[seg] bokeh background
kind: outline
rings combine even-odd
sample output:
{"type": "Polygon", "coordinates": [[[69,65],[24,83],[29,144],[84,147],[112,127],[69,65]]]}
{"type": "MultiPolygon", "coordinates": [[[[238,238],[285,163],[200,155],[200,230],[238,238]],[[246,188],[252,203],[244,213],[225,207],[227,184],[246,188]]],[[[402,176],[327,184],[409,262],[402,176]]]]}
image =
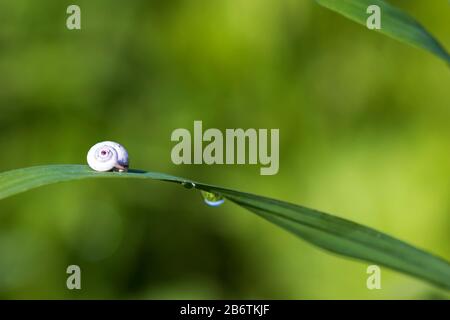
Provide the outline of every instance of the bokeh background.
{"type": "MultiPolygon", "coordinates": [[[[132,167],[162,172],[269,196],[319,209],[374,227],[450,260],[450,78],[448,66],[434,56],[371,31],[317,5],[313,0],[280,0],[72,1],[0,1],[0,171],[43,164],[84,163],[88,148],[100,140],[116,140],[127,147],[131,155],[132,167]],[[280,172],[274,176],[259,176],[259,166],[175,165],[171,163],[171,132],[177,128],[193,128],[193,120],[202,120],[205,128],[280,128],[280,172]],[[81,6],[82,31],[66,30],[66,7],[72,3],[81,6]]],[[[217,209],[206,206],[197,192],[161,182],[100,180],[72,182],[48,186],[0,201],[0,298],[153,298],[394,299],[449,298],[447,293],[419,280],[382,268],[382,291],[366,289],[366,263],[335,256],[310,245],[237,206],[227,202],[217,209]],[[82,291],[66,289],[66,267],[72,263],[82,267],[82,291]]],[[[450,49],[450,7],[448,1],[392,0],[394,4],[407,10],[450,49]]]]}

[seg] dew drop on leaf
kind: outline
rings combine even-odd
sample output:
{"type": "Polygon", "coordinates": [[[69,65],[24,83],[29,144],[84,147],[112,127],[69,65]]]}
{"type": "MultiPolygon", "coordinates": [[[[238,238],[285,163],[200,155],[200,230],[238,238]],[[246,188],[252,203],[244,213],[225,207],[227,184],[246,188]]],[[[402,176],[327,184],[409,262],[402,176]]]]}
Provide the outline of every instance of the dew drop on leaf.
{"type": "Polygon", "coordinates": [[[214,193],[203,191],[201,191],[201,194],[203,198],[205,203],[210,206],[216,207],[219,206],[224,203],[225,199],[224,200],[223,196],[214,193]]]}

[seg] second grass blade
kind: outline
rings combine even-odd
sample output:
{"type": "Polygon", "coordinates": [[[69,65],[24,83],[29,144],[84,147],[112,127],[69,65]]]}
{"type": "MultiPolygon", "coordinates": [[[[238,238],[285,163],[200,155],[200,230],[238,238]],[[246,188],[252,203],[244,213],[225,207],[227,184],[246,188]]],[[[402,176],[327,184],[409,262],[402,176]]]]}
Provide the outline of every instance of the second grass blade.
{"type": "Polygon", "coordinates": [[[350,19],[365,26],[369,15],[366,11],[370,5],[378,5],[381,9],[381,29],[379,32],[406,43],[429,51],[449,63],[450,63],[450,55],[445,49],[424,27],[411,17],[399,9],[382,0],[315,0],[321,5],[339,13],[350,19]]]}

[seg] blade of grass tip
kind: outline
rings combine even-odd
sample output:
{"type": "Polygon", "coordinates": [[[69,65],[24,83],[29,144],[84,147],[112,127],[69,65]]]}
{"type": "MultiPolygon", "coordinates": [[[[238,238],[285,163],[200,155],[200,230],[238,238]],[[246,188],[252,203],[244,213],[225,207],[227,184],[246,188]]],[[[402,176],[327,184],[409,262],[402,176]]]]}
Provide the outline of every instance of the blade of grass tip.
{"type": "Polygon", "coordinates": [[[369,15],[366,11],[370,5],[378,5],[381,10],[381,29],[377,31],[398,40],[418,48],[424,49],[432,53],[450,64],[450,55],[442,45],[419,23],[401,10],[395,7],[383,0],[316,0],[317,3],[342,15],[360,24],[365,25],[369,15]]]}
{"type": "Polygon", "coordinates": [[[447,261],[390,236],[359,224],[331,215],[311,209],[281,201],[260,196],[206,185],[198,185],[198,187],[210,192],[217,193],[243,207],[253,212],[267,220],[289,231],[299,237],[315,245],[332,252],[342,255],[382,265],[433,283],[443,288],[450,289],[450,265],[447,261]]]}

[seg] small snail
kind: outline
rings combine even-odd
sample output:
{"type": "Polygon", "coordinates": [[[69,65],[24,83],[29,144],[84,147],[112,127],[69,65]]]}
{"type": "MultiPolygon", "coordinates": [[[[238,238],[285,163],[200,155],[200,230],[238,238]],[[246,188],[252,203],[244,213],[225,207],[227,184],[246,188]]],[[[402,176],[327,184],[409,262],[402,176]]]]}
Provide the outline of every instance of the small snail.
{"type": "Polygon", "coordinates": [[[104,141],[96,144],[89,149],[87,156],[87,160],[88,164],[93,170],[98,171],[116,171],[123,172],[128,170],[129,161],[128,160],[128,152],[123,146],[118,143],[110,141],[104,141]]]}

